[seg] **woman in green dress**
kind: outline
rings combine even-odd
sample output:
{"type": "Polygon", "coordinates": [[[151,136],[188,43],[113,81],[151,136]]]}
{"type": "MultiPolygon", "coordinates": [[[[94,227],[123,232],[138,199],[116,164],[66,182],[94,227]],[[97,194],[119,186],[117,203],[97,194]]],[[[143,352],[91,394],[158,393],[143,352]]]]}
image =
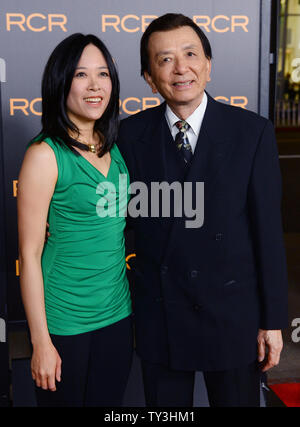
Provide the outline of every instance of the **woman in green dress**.
{"type": "Polygon", "coordinates": [[[36,383],[37,401],[39,406],[121,406],[131,364],[133,344],[132,340],[131,303],[126,271],[124,233],[125,223],[124,206],[127,202],[128,171],[115,142],[117,132],[119,112],[119,82],[113,59],[104,44],[95,36],[76,33],[63,40],[54,50],[49,59],[44,72],[42,86],[42,131],[29,145],[20,172],[18,190],[19,255],[21,292],[29,327],[33,351],[31,365],[32,376],[36,383]],[[44,238],[47,220],[50,225],[50,236],[44,246],[44,238]]]}

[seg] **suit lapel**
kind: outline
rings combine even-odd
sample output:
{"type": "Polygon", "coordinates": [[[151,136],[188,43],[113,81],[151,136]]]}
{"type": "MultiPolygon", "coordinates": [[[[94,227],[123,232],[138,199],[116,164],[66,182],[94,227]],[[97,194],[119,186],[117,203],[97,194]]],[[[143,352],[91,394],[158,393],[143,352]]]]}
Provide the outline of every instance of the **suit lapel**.
{"type": "MultiPolygon", "coordinates": [[[[165,102],[158,107],[149,112],[152,116],[149,120],[149,124],[139,142],[135,147],[135,167],[137,170],[135,179],[140,180],[147,185],[150,197],[151,183],[157,183],[166,182],[171,183],[175,181],[183,181],[185,172],[185,163],[180,153],[177,152],[173,139],[165,117],[165,102]]],[[[174,208],[171,201],[170,212],[171,217],[164,217],[152,218],[152,221],[164,228],[165,230],[169,230],[173,221],[172,217],[174,208]]],[[[149,207],[151,204],[151,199],[149,198],[149,207]]],[[[163,206],[159,206],[160,212],[163,206]]]]}
{"type": "Polygon", "coordinates": [[[223,127],[224,118],[222,112],[222,104],[216,102],[207,94],[208,98],[208,102],[193,158],[185,177],[185,181],[195,182],[197,181],[204,182],[206,187],[211,188],[217,177],[225,165],[232,151],[233,141],[223,127]]]}
{"type": "Polygon", "coordinates": [[[148,125],[140,141],[135,147],[135,155],[136,165],[139,172],[137,177],[141,177],[141,180],[147,184],[154,182],[166,181],[165,154],[163,141],[165,136],[165,131],[164,127],[165,123],[164,113],[165,109],[165,103],[153,110],[153,115],[149,119],[148,125]]]}
{"type": "MultiPolygon", "coordinates": [[[[195,206],[195,182],[204,182],[205,206],[215,192],[214,185],[218,176],[226,165],[227,165],[233,149],[233,139],[228,132],[228,123],[226,123],[226,115],[224,118],[224,106],[214,100],[208,94],[208,102],[196,147],[191,163],[185,174],[184,181],[193,183],[193,206],[195,206]]],[[[170,251],[174,246],[174,239],[176,240],[185,227],[185,218],[174,218],[170,230],[169,237],[164,256],[165,262],[167,262],[167,258],[170,251]]],[[[193,233],[197,231],[195,228],[193,233]]]]}
{"type": "MultiPolygon", "coordinates": [[[[176,164],[180,172],[184,163],[181,158],[172,145],[173,140],[165,118],[165,102],[158,107],[152,110],[149,119],[149,123],[139,143],[135,145],[136,163],[142,179],[145,183],[166,181],[170,182],[182,180],[182,174],[176,175],[175,168],[176,164]],[[171,164],[174,166],[174,172],[170,172],[171,168],[166,166],[171,164]]],[[[224,131],[224,122],[223,105],[217,102],[207,94],[208,100],[206,111],[203,120],[195,151],[190,165],[186,170],[184,177],[184,181],[202,181],[208,184],[212,184],[219,173],[226,164],[226,160],[230,156],[232,149],[232,140],[228,134],[228,129],[224,131]]]]}
{"type": "MultiPolygon", "coordinates": [[[[207,200],[214,193],[213,186],[219,174],[226,165],[232,152],[233,140],[228,132],[230,126],[226,121],[226,117],[223,105],[214,101],[208,94],[208,102],[192,162],[186,170],[180,168],[182,165],[176,151],[172,145],[172,138],[165,117],[165,103],[149,112],[148,125],[140,139],[134,148],[135,163],[136,175],[134,179],[143,181],[147,185],[150,192],[152,182],[159,182],[166,181],[170,183],[174,181],[199,182],[204,182],[205,199],[207,204],[207,200]],[[170,164],[174,166],[173,171],[170,167],[170,164]]],[[[168,247],[172,247],[172,236],[176,233],[178,225],[183,223],[182,218],[160,218],[158,223],[164,227],[170,228],[171,232],[170,238],[168,242],[168,247]]]]}

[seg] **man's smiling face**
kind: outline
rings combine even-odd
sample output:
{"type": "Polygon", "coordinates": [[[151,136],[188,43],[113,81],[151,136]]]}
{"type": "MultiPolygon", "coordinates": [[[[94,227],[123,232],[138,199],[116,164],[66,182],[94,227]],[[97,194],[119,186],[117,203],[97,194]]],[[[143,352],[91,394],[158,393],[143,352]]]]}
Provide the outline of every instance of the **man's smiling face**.
{"type": "Polygon", "coordinates": [[[153,94],[159,92],[176,114],[177,109],[183,108],[191,114],[201,102],[206,84],[210,79],[211,61],[205,57],[204,51],[200,39],[195,31],[190,26],[185,26],[169,31],[160,31],[152,33],[149,39],[148,46],[149,62],[151,73],[145,72],[145,79],[152,88],[153,94]]]}

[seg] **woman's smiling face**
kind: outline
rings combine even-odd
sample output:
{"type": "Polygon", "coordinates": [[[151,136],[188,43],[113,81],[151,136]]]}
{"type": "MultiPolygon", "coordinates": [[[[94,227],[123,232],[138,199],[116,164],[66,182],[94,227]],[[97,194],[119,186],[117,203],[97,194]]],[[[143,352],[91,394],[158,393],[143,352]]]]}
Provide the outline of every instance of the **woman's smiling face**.
{"type": "Polygon", "coordinates": [[[94,122],[102,116],[105,111],[110,100],[112,88],[111,80],[108,67],[105,59],[101,51],[94,44],[89,44],[84,49],[76,68],[70,90],[68,95],[66,104],[68,117],[77,127],[88,122],[94,122]]]}

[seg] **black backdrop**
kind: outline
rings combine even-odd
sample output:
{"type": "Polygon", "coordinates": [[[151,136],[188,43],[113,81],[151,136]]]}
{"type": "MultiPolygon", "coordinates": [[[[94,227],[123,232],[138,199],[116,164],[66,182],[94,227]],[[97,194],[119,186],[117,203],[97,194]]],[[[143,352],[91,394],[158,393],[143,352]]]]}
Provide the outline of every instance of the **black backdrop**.
{"type": "MultiPolygon", "coordinates": [[[[182,1],[149,2],[145,0],[91,0],[84,2],[77,0],[54,0],[50,3],[45,0],[30,0],[26,2],[19,0],[1,0],[0,21],[0,36],[1,44],[0,57],[7,68],[1,94],[3,124],[0,119],[0,177],[1,183],[0,206],[0,261],[1,265],[0,288],[0,326],[8,325],[8,330],[16,325],[26,325],[20,295],[17,263],[16,194],[18,173],[26,143],[39,129],[39,116],[31,113],[39,111],[39,103],[32,104],[28,116],[24,115],[20,109],[12,110],[12,105],[18,106],[19,99],[30,101],[38,98],[41,73],[46,57],[58,41],[75,31],[92,32],[102,37],[117,59],[121,82],[121,98],[134,101],[121,107],[121,119],[141,105],[141,101],[151,97],[151,93],[138,74],[138,42],[142,32],[114,32],[112,27],[100,28],[101,16],[143,16],[159,15],[171,11],[180,12],[192,16],[199,15],[207,17],[213,21],[213,17],[223,17],[214,22],[219,31],[214,32],[211,25],[207,35],[212,43],[214,56],[212,80],[208,89],[210,94],[225,103],[236,95],[246,97],[249,102],[246,107],[272,119],[274,114],[274,103],[276,68],[276,32],[278,0],[197,0],[190,0],[182,6],[182,1]],[[47,31],[29,31],[30,27],[35,28],[46,24],[47,11],[50,14],[63,14],[68,17],[67,33],[58,34],[57,28],[47,31]],[[238,26],[233,32],[228,19],[233,16],[249,16],[248,32],[244,32],[238,26]],[[17,15],[10,20],[25,19],[24,24],[9,26],[8,21],[13,14],[17,15]],[[124,57],[123,50],[135,52],[133,57],[124,57]],[[35,12],[41,15],[28,20],[35,12]],[[222,32],[228,26],[232,31],[222,32]],[[97,26],[93,17],[97,16],[97,26]],[[133,65],[136,69],[134,73],[131,69],[133,65]]],[[[8,346],[6,338],[0,345],[0,394],[2,403],[7,400],[8,388],[8,346]]],[[[131,235],[126,249],[129,256],[134,253],[131,235]]],[[[135,17],[126,21],[127,28],[138,24],[135,17]]],[[[134,255],[128,262],[128,267],[134,263],[134,255]]]]}

